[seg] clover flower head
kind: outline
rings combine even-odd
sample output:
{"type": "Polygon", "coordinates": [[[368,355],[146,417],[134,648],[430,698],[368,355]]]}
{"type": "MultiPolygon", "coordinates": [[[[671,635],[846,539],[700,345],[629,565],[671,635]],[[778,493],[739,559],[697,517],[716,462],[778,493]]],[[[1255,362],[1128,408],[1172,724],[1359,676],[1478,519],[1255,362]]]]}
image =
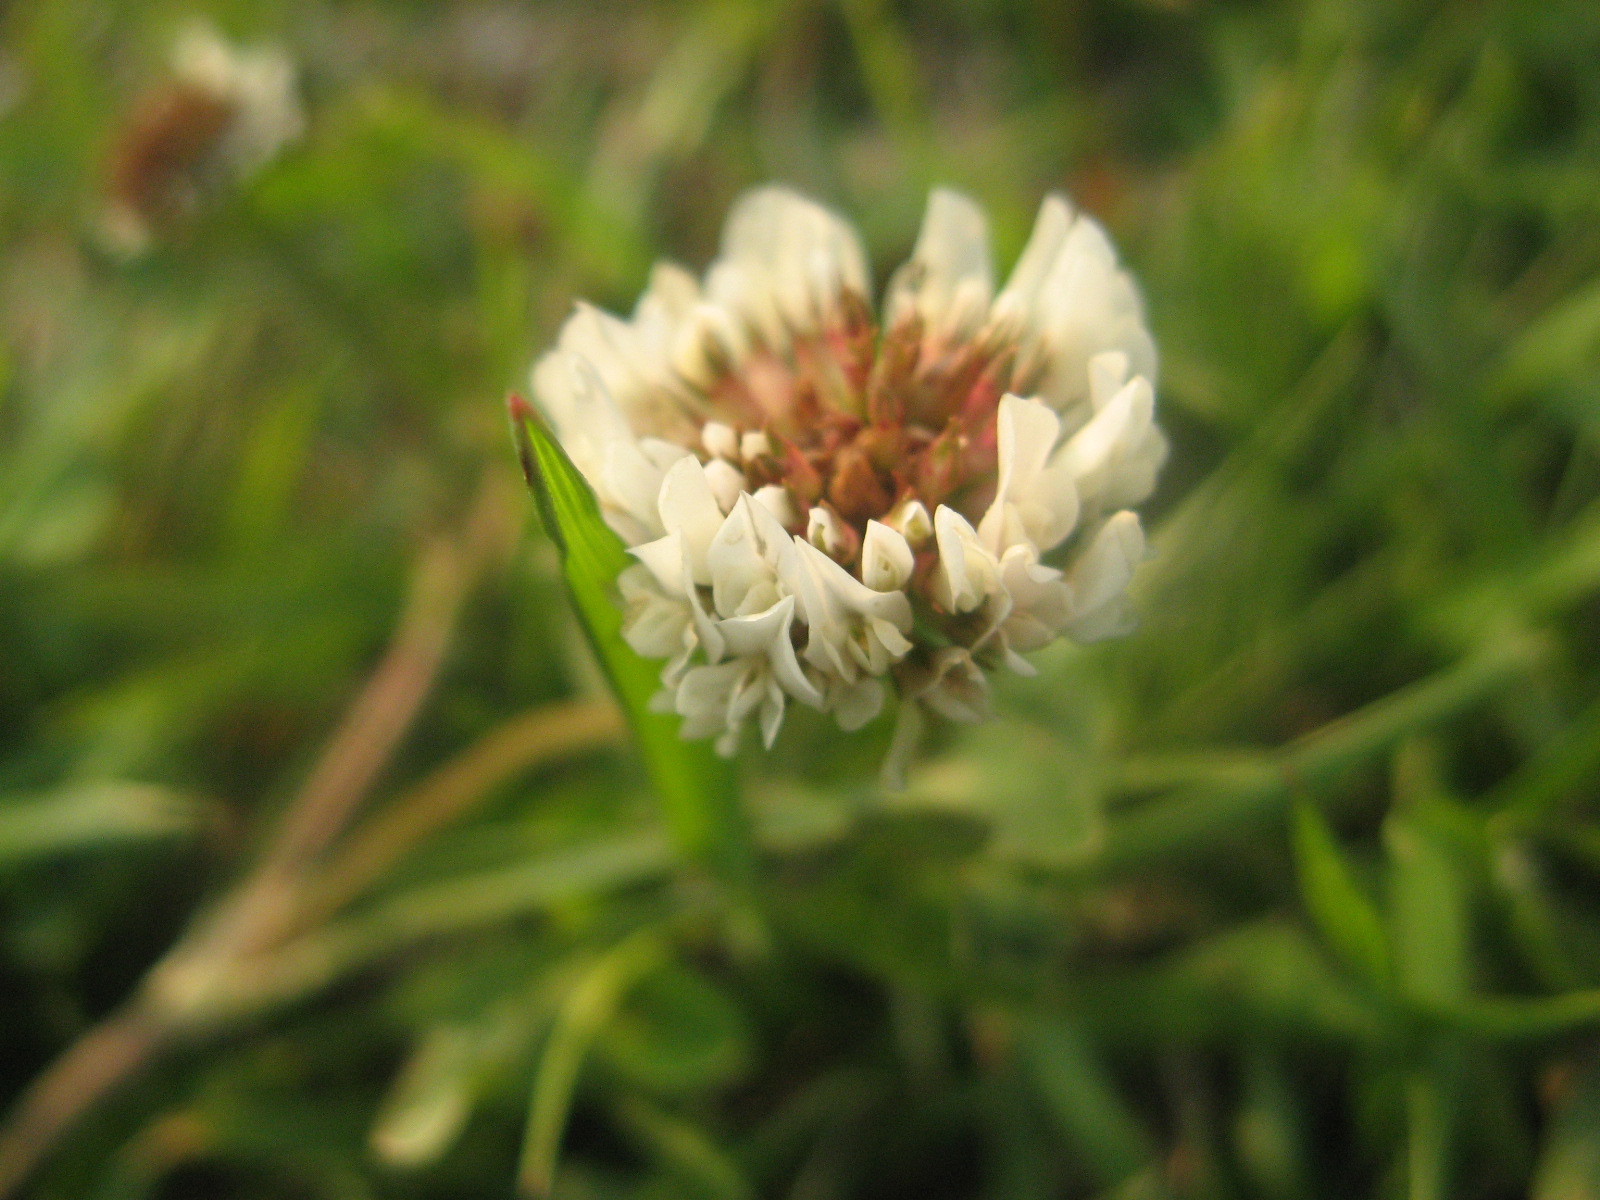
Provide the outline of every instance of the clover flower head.
{"type": "Polygon", "coordinates": [[[1033,672],[1025,656],[1062,636],[1092,642],[1129,629],[1128,584],[1146,549],[1135,505],[1149,494],[1167,449],[1153,414],[1156,356],[1139,295],[1101,227],[1055,195],[1045,199],[1031,237],[1005,284],[997,289],[984,212],[966,196],[934,190],[911,259],[892,276],[876,316],[863,247],[849,223],[785,187],[761,187],[740,198],[726,222],[720,256],[701,280],[674,264],[658,264],[630,320],[580,304],[534,372],[534,391],[568,452],[594,488],[606,518],[639,560],[620,579],[627,641],[640,655],[664,661],[657,706],[680,715],[684,737],[710,737],[729,755],[752,718],[770,747],[791,701],[829,712],[846,731],[871,722],[894,690],[906,715],[923,708],[957,721],[983,718],[993,669],[1033,672]]]}
{"type": "Polygon", "coordinates": [[[164,85],[147,93],[133,109],[113,145],[109,203],[102,217],[103,233],[112,249],[132,256],[147,250],[157,227],[193,209],[203,194],[221,183],[240,180],[260,170],[304,133],[305,121],[297,91],[294,62],[278,46],[238,47],[222,38],[212,26],[199,21],[181,28],[171,48],[170,75],[164,85]]]}

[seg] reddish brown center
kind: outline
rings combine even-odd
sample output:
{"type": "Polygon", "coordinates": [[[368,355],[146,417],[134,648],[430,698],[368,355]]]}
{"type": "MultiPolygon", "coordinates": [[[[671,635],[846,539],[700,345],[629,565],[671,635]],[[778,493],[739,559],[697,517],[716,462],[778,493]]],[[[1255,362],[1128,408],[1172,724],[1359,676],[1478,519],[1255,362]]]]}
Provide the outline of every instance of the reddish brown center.
{"type": "Polygon", "coordinates": [[[975,518],[992,500],[996,467],[995,410],[1011,379],[1015,354],[984,337],[957,345],[928,346],[920,322],[910,318],[881,334],[864,301],[854,297],[843,304],[841,316],[821,332],[797,340],[785,354],[759,348],[720,375],[709,390],[711,417],[743,431],[764,430],[773,452],[743,463],[749,491],[772,483],[787,488],[797,503],[803,528],[810,507],[824,505],[861,536],[869,519],[882,519],[904,501],[919,500],[930,514],[945,503],[975,518]]]}

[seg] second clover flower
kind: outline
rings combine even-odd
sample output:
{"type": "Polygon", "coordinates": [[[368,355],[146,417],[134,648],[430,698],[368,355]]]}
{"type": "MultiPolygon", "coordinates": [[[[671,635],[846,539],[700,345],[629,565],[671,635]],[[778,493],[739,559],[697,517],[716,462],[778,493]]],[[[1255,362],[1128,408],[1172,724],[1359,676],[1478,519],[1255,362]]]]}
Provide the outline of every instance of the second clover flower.
{"type": "Polygon", "coordinates": [[[1167,449],[1153,415],[1156,357],[1137,290],[1099,225],[1052,195],[1007,283],[996,293],[985,217],[970,199],[944,189],[933,192],[913,257],[890,280],[879,324],[869,299],[868,265],[856,233],[842,218],[785,188],[765,187],[744,195],[728,217],[720,256],[702,280],[663,262],[627,322],[581,303],[534,372],[534,390],[574,462],[594,487],[606,518],[640,560],[618,581],[628,610],[623,634],[639,654],[665,661],[657,704],[682,716],[684,737],[715,737],[719,752],[731,755],[752,718],[770,747],[791,699],[830,713],[849,731],[879,715],[893,686],[909,719],[922,707],[955,720],[979,720],[988,710],[987,672],[1000,665],[1031,674],[1025,655],[1064,635],[1086,642],[1128,630],[1127,586],[1146,549],[1135,505],[1149,494],[1167,449]]]}

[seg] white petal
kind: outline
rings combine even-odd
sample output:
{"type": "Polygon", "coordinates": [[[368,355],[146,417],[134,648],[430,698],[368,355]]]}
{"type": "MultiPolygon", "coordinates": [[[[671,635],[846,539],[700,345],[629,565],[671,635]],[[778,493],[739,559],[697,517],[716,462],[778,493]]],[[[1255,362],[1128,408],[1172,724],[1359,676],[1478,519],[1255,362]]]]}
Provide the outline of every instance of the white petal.
{"type": "Polygon", "coordinates": [[[688,319],[700,298],[700,286],[693,274],[678,264],[662,261],[653,265],[648,287],[641,296],[635,311],[635,326],[641,326],[652,320],[661,320],[664,324],[675,325],[688,319]]]}
{"type": "Polygon", "coordinates": [[[781,637],[786,640],[795,609],[794,597],[790,596],[784,598],[762,613],[723,620],[718,625],[726,640],[727,652],[734,657],[766,656],[774,643],[781,637]]]}
{"type": "Polygon", "coordinates": [[[1042,203],[1029,239],[1011,274],[1005,287],[995,302],[995,315],[1019,318],[1031,309],[1072,223],[1073,213],[1071,207],[1063,197],[1051,193],[1042,203]]]}
{"type": "Polygon", "coordinates": [[[746,482],[744,474],[736,467],[724,459],[714,459],[705,465],[705,475],[715,497],[720,510],[724,513],[730,511],[741,494],[746,482]]]}
{"type": "Polygon", "coordinates": [[[1155,347],[1145,326],[1142,301],[1130,275],[1119,267],[1114,249],[1099,224],[1086,216],[1074,215],[1064,200],[1051,196],[1042,207],[1034,232],[1007,286],[992,306],[995,319],[1010,328],[1024,342],[1024,360],[1041,364],[1044,373],[1037,389],[1052,406],[1068,410],[1088,398],[1091,386],[1088,363],[1107,350],[1125,355],[1131,372],[1155,379],[1155,347]]]}
{"type": "Polygon", "coordinates": [[[692,384],[703,389],[711,386],[720,372],[737,364],[749,351],[749,342],[736,317],[720,304],[702,302],[696,304],[675,329],[666,357],[677,374],[692,384]]]}
{"type": "Polygon", "coordinates": [[[811,545],[829,556],[836,556],[842,549],[845,543],[844,531],[839,520],[831,510],[819,504],[812,507],[808,515],[806,539],[811,545]]]}
{"type": "Polygon", "coordinates": [[[1060,542],[1070,530],[1077,514],[1077,495],[1070,475],[1062,488],[1057,479],[1045,475],[1045,467],[1061,426],[1059,416],[1038,401],[1006,394],[1002,399],[997,413],[998,477],[996,497],[978,526],[983,544],[997,557],[1009,546],[1026,541],[1044,550],[1060,542]]]}
{"type": "Polygon", "coordinates": [[[1091,641],[1122,632],[1126,622],[1121,603],[1135,569],[1145,556],[1145,540],[1137,514],[1122,510],[1105,523],[1068,571],[1067,582],[1073,593],[1073,618],[1067,629],[1079,641],[1091,641]]]}
{"type": "Polygon", "coordinates": [[[1064,446],[1059,456],[1062,469],[1073,477],[1084,500],[1105,507],[1133,504],[1148,495],[1165,454],[1166,444],[1153,423],[1153,392],[1147,380],[1135,376],[1112,398],[1064,446]]]}
{"type": "Polygon", "coordinates": [[[718,627],[726,639],[729,653],[749,657],[764,657],[777,683],[787,692],[803,702],[818,708],[823,702],[823,696],[801,670],[790,633],[796,609],[795,598],[788,595],[764,613],[722,621],[718,627]]]}
{"type": "Polygon", "coordinates": [[[879,674],[910,651],[912,644],[901,635],[912,628],[912,614],[908,598],[900,591],[874,591],[809,543],[796,538],[794,542],[799,562],[793,572],[796,592],[809,633],[805,654],[807,662],[848,682],[853,682],[860,670],[879,674]]]}
{"type": "Polygon", "coordinates": [[[887,323],[892,326],[915,312],[921,317],[929,334],[935,338],[950,337],[974,328],[986,314],[993,291],[993,275],[986,218],[981,208],[967,197],[944,188],[932,191],[913,256],[891,284],[885,306],[887,323]]]}
{"type": "Polygon", "coordinates": [[[844,612],[880,618],[903,630],[911,629],[912,617],[909,602],[903,592],[896,590],[881,591],[870,588],[835,561],[806,543],[801,543],[802,550],[817,579],[821,582],[831,603],[844,612]]]}
{"type": "Polygon", "coordinates": [[[799,518],[792,497],[787,489],[778,485],[764,485],[753,494],[753,501],[767,510],[779,524],[787,528],[796,524],[799,518]]]}
{"type": "Polygon", "coordinates": [[[770,679],[760,709],[760,723],[763,746],[768,750],[772,748],[780,729],[786,706],[785,694],[775,681],[770,679]]]}
{"type": "Polygon", "coordinates": [[[728,710],[734,689],[748,670],[747,665],[736,660],[730,662],[693,668],[683,676],[674,698],[674,707],[683,720],[680,733],[684,739],[701,738],[726,731],[728,724],[728,710]]]}
{"type": "Polygon", "coordinates": [[[1073,591],[1063,580],[1062,571],[1041,564],[1032,548],[1019,546],[1009,550],[1001,564],[1000,577],[1010,604],[1000,627],[1006,648],[1024,652],[1040,649],[1055,639],[1072,615],[1073,591]]]}
{"type": "Polygon", "coordinates": [[[902,534],[913,548],[920,549],[934,534],[932,519],[921,501],[908,498],[895,507],[885,518],[884,523],[902,534]]]}
{"type": "Polygon", "coordinates": [[[672,533],[655,540],[630,547],[629,552],[648,568],[663,588],[670,594],[680,594],[683,588],[683,569],[684,553],[681,533],[672,533]]]}
{"type": "Polygon", "coordinates": [[[599,447],[612,440],[630,440],[634,434],[620,408],[591,365],[580,357],[563,349],[558,349],[545,354],[535,366],[532,378],[533,391],[560,439],[574,457],[575,463],[587,473],[588,466],[583,459],[587,448],[590,462],[595,461],[599,447]]]}
{"type": "Polygon", "coordinates": [[[773,447],[769,436],[763,431],[758,430],[744,433],[741,437],[739,444],[740,457],[747,461],[754,458],[769,456],[773,453],[773,447]]]}
{"type": "Polygon", "coordinates": [[[739,438],[736,430],[731,426],[719,421],[708,421],[701,430],[701,442],[708,455],[715,458],[737,459],[739,446],[739,438]]]}
{"type": "Polygon", "coordinates": [[[960,647],[947,647],[937,652],[920,680],[913,684],[912,695],[935,712],[951,720],[967,723],[982,721],[988,714],[989,692],[987,679],[966,650],[960,647]]]}
{"type": "Polygon", "coordinates": [[[696,584],[705,587],[712,582],[706,562],[706,554],[724,519],[723,513],[703,466],[691,456],[677,461],[665,474],[658,499],[658,509],[663,528],[682,535],[684,552],[696,584]]]}
{"type": "Polygon", "coordinates": [[[839,683],[829,690],[828,705],[841,729],[850,732],[860,729],[872,720],[881,712],[886,696],[886,690],[881,680],[864,675],[852,684],[839,683]]]}
{"type": "Polygon", "coordinates": [[[930,581],[935,601],[950,612],[961,613],[976,610],[997,587],[996,560],[981,543],[969,522],[957,512],[942,504],[935,513],[934,521],[939,560],[930,581]]]}
{"type": "Polygon", "coordinates": [[[707,553],[707,567],[711,577],[713,606],[721,617],[741,616],[766,610],[777,600],[775,567],[763,553],[754,522],[751,501],[742,496],[720,527],[707,553]]]}
{"type": "Polygon", "coordinates": [[[842,606],[826,587],[818,562],[838,566],[809,543],[795,535],[792,542],[792,552],[784,557],[779,567],[783,584],[797,597],[801,618],[809,631],[804,658],[819,669],[848,679],[854,677],[855,669],[845,649],[849,634],[842,606]]]}
{"type": "Polygon", "coordinates": [[[1089,389],[1093,408],[1097,411],[1103,408],[1107,402],[1119,392],[1127,381],[1130,373],[1130,362],[1127,354],[1119,349],[1096,354],[1089,362],[1089,389]]]}
{"type": "Polygon", "coordinates": [[[657,586],[651,573],[643,567],[635,566],[623,571],[618,582],[627,611],[622,630],[623,637],[635,652],[646,658],[667,659],[674,657],[683,649],[686,634],[691,628],[691,614],[685,600],[666,595],[657,586]]]}
{"type": "Polygon", "coordinates": [[[626,322],[590,304],[580,301],[560,332],[558,343],[561,349],[587,363],[625,412],[639,385],[640,352],[632,329],[626,322]]]}
{"type": "Polygon", "coordinates": [[[906,538],[899,532],[875,520],[869,520],[861,551],[861,577],[866,586],[876,591],[889,592],[904,588],[911,576],[914,566],[914,557],[906,538]]]}
{"type": "Polygon", "coordinates": [[[747,322],[773,345],[785,345],[790,332],[814,330],[831,310],[842,290],[867,294],[869,274],[860,242],[850,225],[826,209],[788,189],[769,185],[747,193],[733,206],[724,229],[722,255],[707,276],[707,295],[747,322]]]}
{"type": "Polygon", "coordinates": [[[664,531],[660,523],[657,503],[664,472],[647,457],[636,441],[616,439],[603,446],[599,477],[595,482],[595,490],[603,505],[619,509],[629,517],[644,536],[659,537],[664,531]]]}
{"type": "Polygon", "coordinates": [[[750,503],[749,508],[751,521],[762,553],[768,562],[778,566],[786,555],[790,553],[791,536],[769,505],[750,503]]]}

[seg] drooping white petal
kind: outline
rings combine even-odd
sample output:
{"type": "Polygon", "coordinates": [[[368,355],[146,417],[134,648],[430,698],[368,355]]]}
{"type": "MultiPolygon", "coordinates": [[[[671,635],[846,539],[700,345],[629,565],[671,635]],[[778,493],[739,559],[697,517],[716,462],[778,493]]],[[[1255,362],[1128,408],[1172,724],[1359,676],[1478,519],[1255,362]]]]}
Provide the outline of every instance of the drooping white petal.
{"type": "MultiPolygon", "coordinates": [[[[1000,565],[1000,580],[1008,601],[1008,608],[999,630],[1008,651],[1026,653],[1043,648],[1057,637],[1072,615],[1073,591],[1063,580],[1062,572],[1041,563],[1031,546],[1015,546],[1007,551],[1000,565]]],[[[1022,673],[1032,673],[1023,665],[1022,673]]]]}
{"type": "Polygon", "coordinates": [[[965,648],[954,646],[943,648],[933,654],[927,664],[908,674],[903,681],[906,699],[918,701],[947,719],[965,723],[977,722],[987,718],[989,707],[989,688],[985,675],[965,648]]]}
{"type": "Polygon", "coordinates": [[[764,613],[729,619],[720,623],[719,629],[725,638],[728,652],[742,657],[765,657],[775,679],[786,692],[807,704],[820,708],[824,697],[801,670],[790,634],[795,612],[795,598],[787,595],[764,613]]]}
{"type": "Polygon", "coordinates": [[[1123,510],[1108,519],[1070,568],[1066,581],[1072,592],[1072,614],[1066,629],[1077,641],[1090,642],[1120,635],[1129,629],[1130,617],[1126,603],[1126,591],[1136,567],[1145,558],[1145,539],[1137,514],[1123,510]]]}
{"type": "Polygon", "coordinates": [[[682,535],[674,532],[650,542],[640,543],[629,548],[629,552],[648,568],[663,589],[670,593],[676,594],[682,590],[684,553],[682,535]]]}
{"type": "MultiPolygon", "coordinates": [[[[601,452],[601,465],[594,486],[607,519],[626,541],[632,543],[661,535],[664,531],[659,515],[658,501],[665,470],[652,459],[641,445],[631,439],[616,439],[606,443],[601,452]]],[[[679,457],[689,457],[688,452],[680,450],[679,457]]]]}
{"type": "Polygon", "coordinates": [[[741,659],[728,662],[694,667],[685,673],[674,696],[674,708],[683,721],[679,734],[686,739],[695,739],[727,732],[729,712],[735,688],[750,669],[741,659]]]}
{"type": "Polygon", "coordinates": [[[673,657],[681,647],[685,631],[691,630],[691,618],[686,601],[666,595],[645,566],[628,567],[619,577],[618,584],[627,612],[622,634],[633,649],[643,657],[662,659],[673,657]]]}
{"type": "Polygon", "coordinates": [[[709,661],[716,662],[722,657],[724,642],[710,614],[706,611],[694,579],[688,551],[682,533],[674,532],[654,541],[631,547],[630,552],[647,568],[657,584],[669,597],[681,597],[686,602],[699,644],[709,661]]]}
{"type": "Polygon", "coordinates": [[[852,683],[862,669],[879,674],[910,651],[912,645],[903,635],[911,630],[912,616],[908,598],[900,591],[874,591],[805,540],[795,538],[796,557],[788,574],[810,633],[804,653],[807,661],[852,683]]]}
{"type": "Polygon", "coordinates": [[[786,706],[785,693],[778,685],[775,678],[769,676],[759,711],[759,721],[763,746],[769,751],[774,744],[781,726],[786,706]]]}
{"type": "Polygon", "coordinates": [[[880,678],[863,675],[852,684],[836,680],[831,684],[827,697],[827,709],[832,712],[840,728],[847,733],[858,730],[874,719],[882,710],[886,696],[886,690],[880,678]]]}

